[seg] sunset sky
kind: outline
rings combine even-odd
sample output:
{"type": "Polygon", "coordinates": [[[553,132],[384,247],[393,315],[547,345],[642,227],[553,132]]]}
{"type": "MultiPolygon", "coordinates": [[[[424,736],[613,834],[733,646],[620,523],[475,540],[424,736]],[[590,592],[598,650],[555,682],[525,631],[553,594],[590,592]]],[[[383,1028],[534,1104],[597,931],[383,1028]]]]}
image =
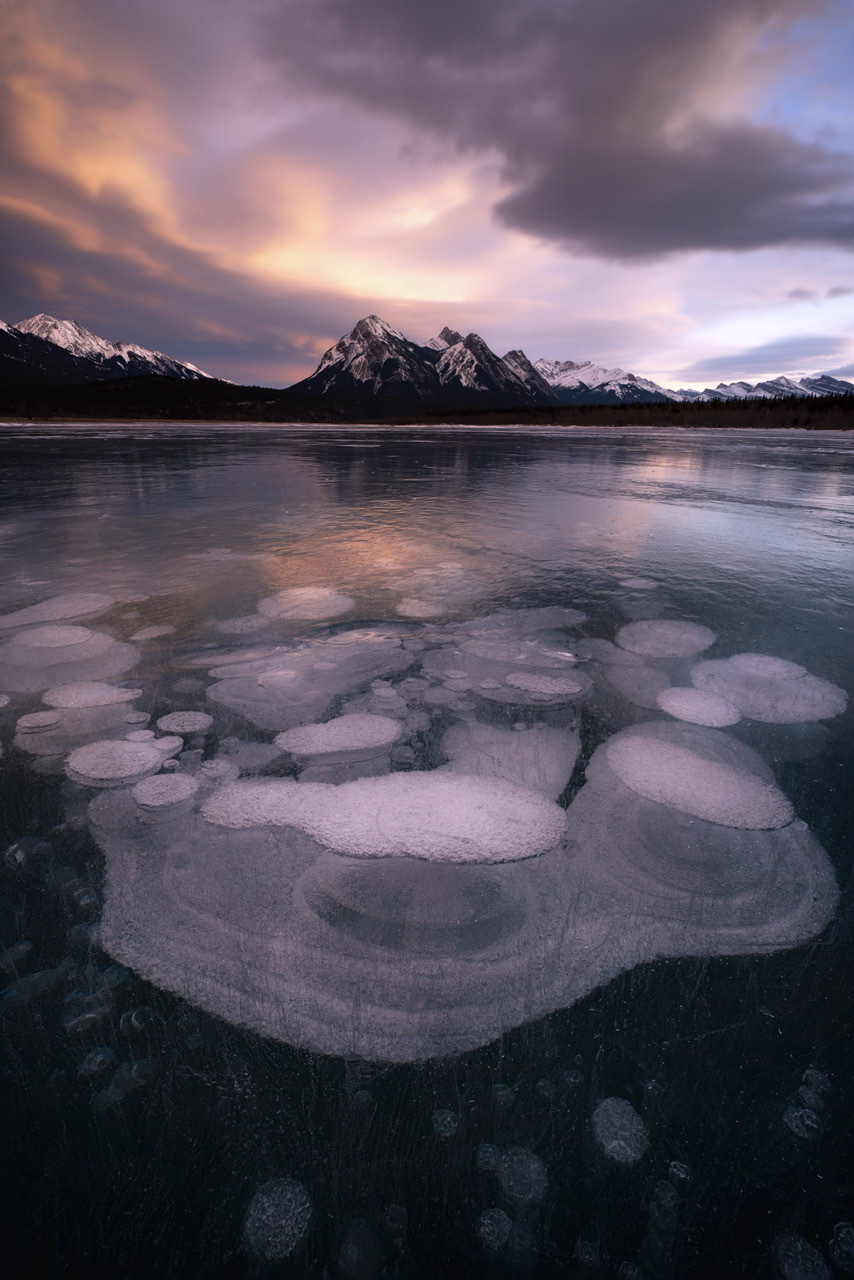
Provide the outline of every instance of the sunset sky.
{"type": "Polygon", "coordinates": [[[0,59],[4,60],[0,173],[0,318],[12,324],[40,311],[75,320],[107,338],[152,346],[234,381],[284,386],[311,372],[323,351],[362,316],[376,312],[418,342],[445,326],[481,333],[493,349],[620,366],[675,387],[825,370],[851,378],[854,366],[854,0],[252,0],[0,0],[0,59]]]}

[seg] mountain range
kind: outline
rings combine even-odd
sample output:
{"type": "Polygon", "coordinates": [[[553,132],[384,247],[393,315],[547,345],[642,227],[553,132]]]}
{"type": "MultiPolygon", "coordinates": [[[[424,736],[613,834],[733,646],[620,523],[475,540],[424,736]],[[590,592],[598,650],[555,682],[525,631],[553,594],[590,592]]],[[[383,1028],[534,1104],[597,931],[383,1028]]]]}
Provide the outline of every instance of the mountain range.
{"type": "MultiPolygon", "coordinates": [[[[673,390],[619,368],[603,368],[589,361],[539,359],[533,362],[518,348],[498,357],[478,334],[463,335],[447,327],[422,345],[414,342],[373,314],[363,319],[324,354],[315,372],[288,389],[300,395],[393,402],[403,407],[525,407],[745,400],[854,394],[854,384],[823,373],[798,379],[782,376],[758,383],[734,382],[699,391],[690,389],[673,390]]],[[[13,326],[0,322],[0,386],[76,384],[113,381],[149,375],[186,380],[212,379],[195,365],[134,344],[108,342],[76,323],[40,314],[13,326]]]]}

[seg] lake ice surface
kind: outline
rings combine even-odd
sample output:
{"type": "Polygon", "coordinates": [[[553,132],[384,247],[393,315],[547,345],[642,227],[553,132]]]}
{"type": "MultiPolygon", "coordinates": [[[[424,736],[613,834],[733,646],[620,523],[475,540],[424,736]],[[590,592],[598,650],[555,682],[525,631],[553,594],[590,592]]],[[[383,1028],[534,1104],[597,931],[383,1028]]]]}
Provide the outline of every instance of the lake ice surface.
{"type": "Polygon", "coordinates": [[[7,501],[0,530],[0,714],[4,731],[3,1027],[13,1089],[15,1177],[54,1228],[49,1246],[9,1213],[22,1270],[65,1265],[95,1277],[146,1265],[154,1275],[254,1274],[259,1259],[291,1258],[301,1274],[567,1274],[571,1259],[610,1275],[774,1275],[815,1251],[838,1265],[848,1239],[835,1120],[851,1092],[845,951],[851,818],[850,603],[853,446],[835,433],[500,432],[178,428],[6,427],[7,501]],[[162,1155],[157,1175],[145,1174],[149,1147],[162,1155]],[[174,1193],[190,1176],[211,1191],[174,1193]]]}

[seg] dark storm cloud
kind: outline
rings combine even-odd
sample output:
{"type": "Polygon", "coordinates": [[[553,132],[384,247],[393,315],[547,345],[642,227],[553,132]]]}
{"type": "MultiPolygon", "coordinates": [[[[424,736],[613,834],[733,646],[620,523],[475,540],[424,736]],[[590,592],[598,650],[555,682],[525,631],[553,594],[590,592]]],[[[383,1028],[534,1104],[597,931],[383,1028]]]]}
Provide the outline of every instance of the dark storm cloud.
{"type": "Polygon", "coordinates": [[[709,357],[679,371],[678,377],[689,381],[699,381],[705,378],[721,377],[728,379],[748,375],[760,375],[792,368],[815,367],[839,357],[847,349],[845,339],[835,335],[800,335],[776,340],[755,346],[735,355],[709,357]]]}
{"type": "Polygon", "coordinates": [[[638,259],[680,250],[745,250],[781,244],[822,242],[854,248],[854,204],[845,192],[854,170],[849,157],[738,113],[738,93],[756,72],[755,61],[793,21],[818,18],[825,5],[814,0],[517,0],[435,0],[429,5],[393,0],[279,0],[262,19],[262,52],[282,63],[288,85],[336,95],[434,132],[459,148],[497,152],[510,190],[495,210],[503,223],[580,251],[613,258],[638,259]]]}

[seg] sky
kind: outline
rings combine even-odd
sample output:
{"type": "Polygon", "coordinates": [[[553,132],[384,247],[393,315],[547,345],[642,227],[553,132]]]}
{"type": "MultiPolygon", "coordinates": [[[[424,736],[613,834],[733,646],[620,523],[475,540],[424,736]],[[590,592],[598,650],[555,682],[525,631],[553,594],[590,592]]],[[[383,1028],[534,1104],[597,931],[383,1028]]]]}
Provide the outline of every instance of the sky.
{"type": "Polygon", "coordinates": [[[77,321],[105,338],[153,347],[237,382],[285,387],[312,372],[323,352],[366,314],[377,314],[418,342],[445,327],[480,333],[493,349],[621,367],[673,387],[823,371],[854,377],[854,0],[430,0],[0,0],[0,318],[11,324],[40,312],[77,321]]]}

